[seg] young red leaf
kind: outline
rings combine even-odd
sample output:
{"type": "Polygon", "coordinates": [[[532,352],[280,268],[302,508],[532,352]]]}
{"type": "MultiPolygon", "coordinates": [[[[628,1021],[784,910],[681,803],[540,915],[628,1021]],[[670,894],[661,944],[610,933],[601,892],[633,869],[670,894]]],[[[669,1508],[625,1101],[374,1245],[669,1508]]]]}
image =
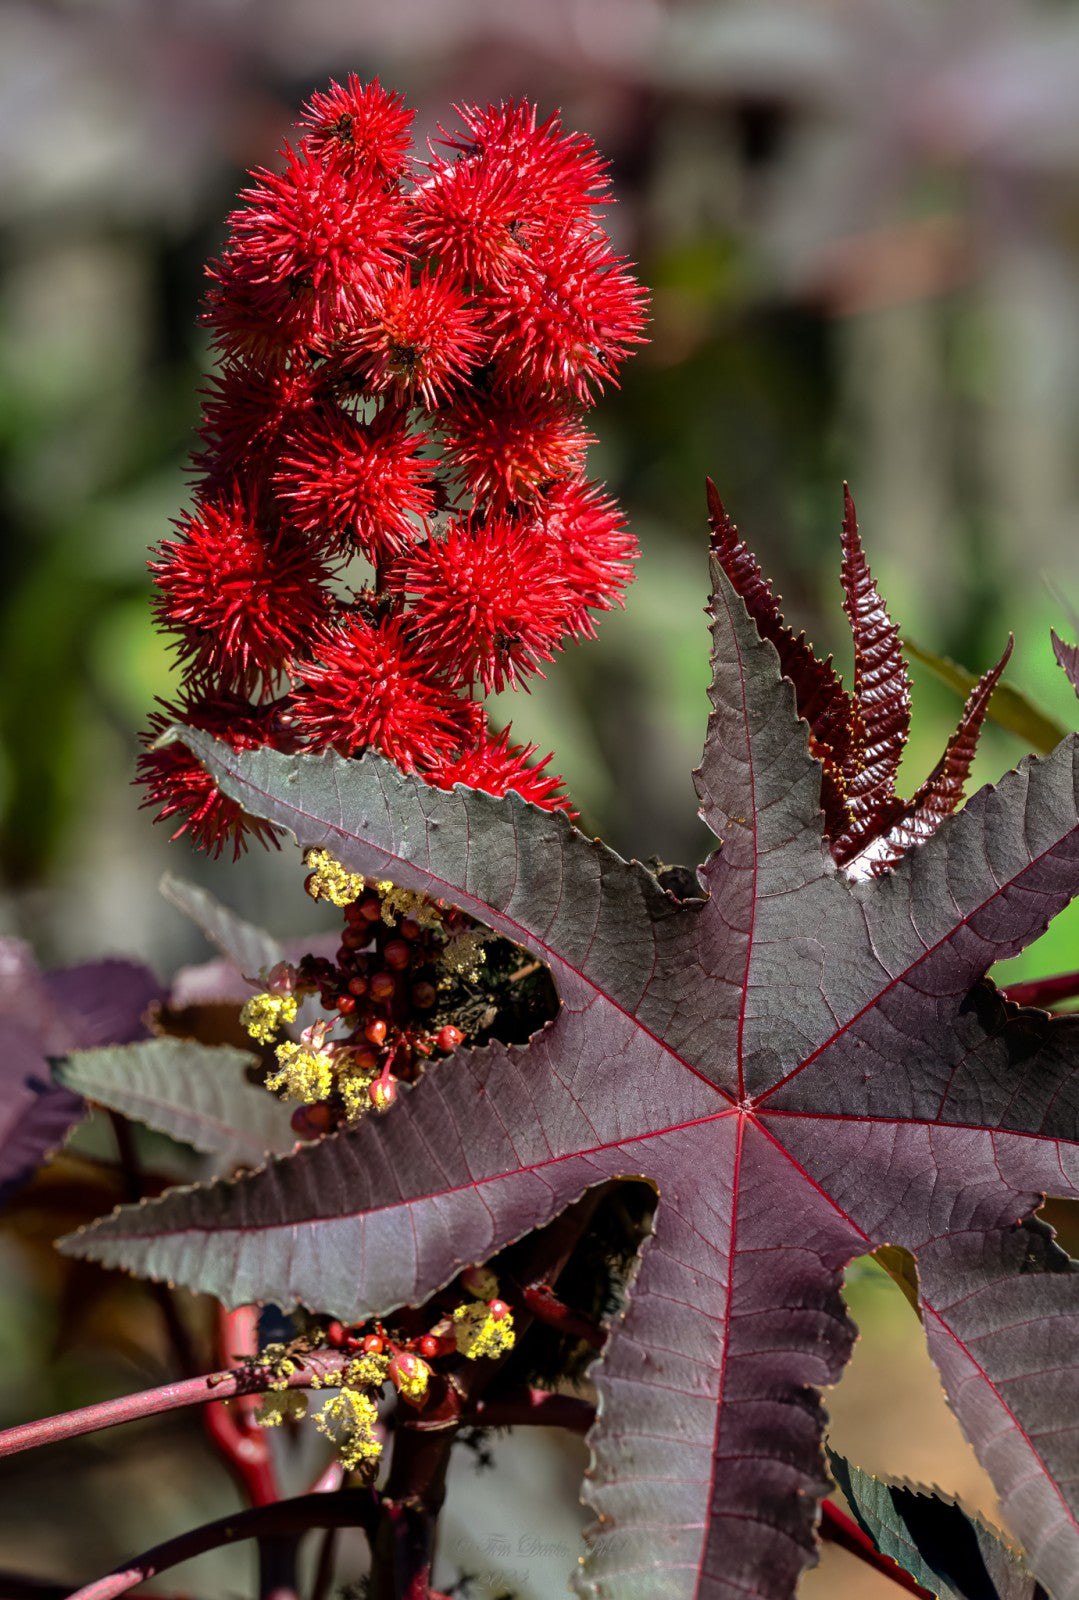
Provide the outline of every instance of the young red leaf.
{"type": "Polygon", "coordinates": [[[1012,652],[1014,640],[1010,639],[999,661],[978,680],[967,699],[959,724],[938,763],[913,796],[904,812],[886,833],[864,846],[860,856],[849,859],[844,863],[849,874],[862,864],[895,862],[912,846],[923,842],[935,832],[944,818],[960,806],[989,702],[1012,652]]]}
{"type": "Polygon", "coordinates": [[[762,638],[770,640],[779,654],[781,670],[793,685],[798,713],[810,725],[811,749],[823,765],[822,796],[830,836],[838,836],[849,824],[843,776],[848,764],[854,712],[851,701],[832,665],[831,655],[823,660],[816,656],[803,631],[796,636],[784,621],[768,580],[726,511],[714,482],[709,477],[706,482],[712,552],[752,617],[762,638]]]}
{"type": "Polygon", "coordinates": [[[787,1600],[815,1549],[816,1502],[826,1487],[819,1387],[836,1381],[854,1337],[838,1291],[846,1262],[887,1242],[910,1251],[918,1263],[925,1331],[954,1409],[995,1482],[1008,1520],[1055,1600],[1079,1598],[1079,1275],[1035,1214],[1044,1191],[1079,1197],[1079,1022],[1011,1007],[983,977],[990,963],[1020,951],[1079,889],[1076,739],[982,792],[887,874],[852,883],[835,865],[821,824],[820,777],[790,685],[718,566],[715,571],[713,708],[698,784],[703,816],[722,843],[699,873],[707,898],[674,900],[647,870],[578,835],[563,816],[462,788],[443,794],[369,754],[359,761],[233,750],[189,728],[181,733],[233,799],[360,872],[450,899],[549,962],[563,1001],[558,1017],[524,1047],[491,1046],[435,1062],[387,1115],[277,1161],[240,1182],[176,1191],[149,1206],[124,1209],[66,1242],[67,1251],[241,1301],[301,1302],[349,1323],[426,1299],[460,1270],[550,1219],[593,1184],[642,1176],[660,1191],[655,1223],[629,1297],[593,1370],[600,1403],[587,1494],[600,1516],[580,1585],[593,1596],[787,1600]]]}
{"type": "Polygon", "coordinates": [[[845,768],[847,798],[852,821],[842,838],[833,838],[833,851],[841,864],[856,855],[865,841],[898,815],[900,804],[895,798],[895,778],[910,726],[910,682],[899,636],[870,572],[861,543],[853,500],[845,484],[844,499],[842,585],[854,643],[854,735],[845,768]]]}

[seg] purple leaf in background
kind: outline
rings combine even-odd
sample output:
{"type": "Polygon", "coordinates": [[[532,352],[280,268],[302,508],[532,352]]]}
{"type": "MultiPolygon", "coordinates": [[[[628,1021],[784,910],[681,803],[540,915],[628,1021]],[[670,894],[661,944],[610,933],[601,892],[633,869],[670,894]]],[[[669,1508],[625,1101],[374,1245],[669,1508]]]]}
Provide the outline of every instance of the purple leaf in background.
{"type": "Polygon", "coordinates": [[[562,1009],[527,1045],[463,1051],[431,1067],[385,1117],[306,1147],[237,1182],[185,1189],[116,1213],[65,1241],[66,1251],[243,1302],[300,1303],[352,1322],[426,1299],[461,1269],[547,1222],[594,1184],[643,1177],[659,1191],[654,1231],[592,1375],[599,1400],[586,1495],[599,1514],[579,1583],[585,1594],[625,1600],[788,1600],[815,1551],[816,1503],[827,1488],[820,1388],[837,1381],[855,1337],[839,1291],[847,1262],[887,1242],[915,1256],[925,1334],[954,1410],[998,1489],[1005,1514],[1054,1600],[1079,1600],[1079,1272],[1035,1214],[1045,1192],[1079,1198],[1079,1022],[1009,1004],[984,976],[991,963],[1022,950],[1079,890],[1079,744],[1074,737],[980,793],[888,871],[853,883],[831,858],[821,812],[821,771],[777,660],[717,563],[714,569],[712,713],[698,783],[702,815],[721,843],[698,873],[706,898],[674,899],[648,870],[577,834],[564,817],[460,787],[446,794],[380,760],[235,751],[186,729],[183,736],[231,798],[361,873],[448,899],[550,963],[562,1009]]]}
{"type": "Polygon", "coordinates": [[[152,1001],[163,998],[163,990],[152,973],[141,964],[120,960],[103,960],[45,973],[39,969],[27,944],[13,938],[0,940],[0,1203],[27,1181],[85,1111],[82,1098],[51,1082],[49,1060],[70,1050],[125,1043],[148,1036],[142,1018],[152,1001]]]}

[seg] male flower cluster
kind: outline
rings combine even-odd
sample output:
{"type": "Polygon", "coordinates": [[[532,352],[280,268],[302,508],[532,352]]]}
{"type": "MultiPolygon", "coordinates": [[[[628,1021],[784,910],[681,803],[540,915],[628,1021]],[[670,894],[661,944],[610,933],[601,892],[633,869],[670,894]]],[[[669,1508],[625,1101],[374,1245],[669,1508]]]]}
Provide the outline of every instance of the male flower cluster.
{"type": "Polygon", "coordinates": [[[397,95],[353,78],[312,97],[277,171],[257,170],[231,217],[224,251],[211,266],[205,317],[221,362],[205,397],[194,503],[151,559],[159,623],[173,636],[185,677],[179,699],[154,715],[140,769],[149,800],[205,850],[240,849],[253,826],[178,744],[154,749],[152,739],[174,721],[209,731],[237,745],[361,753],[370,747],[443,788],[460,781],[500,796],[511,789],[549,809],[569,807],[558,779],[488,723],[483,694],[525,684],[570,638],[594,633],[596,615],[619,603],[637,550],[616,504],[585,476],[586,410],[643,335],[645,295],[605,234],[598,209],[609,203],[607,172],[591,141],[523,103],[456,108],[461,124],[427,160],[410,153],[412,113],[397,95]]]}

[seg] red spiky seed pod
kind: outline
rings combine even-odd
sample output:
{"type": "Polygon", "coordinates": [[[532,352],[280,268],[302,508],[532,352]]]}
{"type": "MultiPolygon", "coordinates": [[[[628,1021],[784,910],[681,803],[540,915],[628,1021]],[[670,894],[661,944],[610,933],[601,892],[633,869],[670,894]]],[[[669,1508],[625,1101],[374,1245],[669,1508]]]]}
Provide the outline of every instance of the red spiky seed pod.
{"type": "Polygon", "coordinates": [[[510,162],[530,192],[531,205],[548,221],[562,221],[589,216],[593,207],[608,204],[609,177],[606,164],[588,135],[564,131],[557,114],[538,124],[536,107],[527,101],[510,101],[484,108],[468,105],[454,106],[466,132],[454,136],[442,128],[439,142],[465,156],[510,162]]]}
{"type": "Polygon", "coordinates": [[[484,396],[461,398],[443,413],[445,458],[454,466],[457,477],[476,498],[498,511],[537,500],[547,485],[578,474],[594,436],[558,400],[526,389],[506,387],[484,396]]]}
{"type": "Polygon", "coordinates": [[[377,175],[384,185],[396,183],[404,173],[411,140],[411,126],[416,113],[405,106],[402,94],[384,90],[377,78],[364,86],[356,75],[351,73],[343,86],[332,80],[327,90],[314,93],[304,107],[297,126],[305,131],[302,145],[306,153],[322,158],[331,157],[343,168],[353,168],[377,175]]]}
{"type": "Polygon", "coordinates": [[[572,605],[562,580],[559,560],[538,526],[517,524],[505,518],[451,523],[444,539],[432,539],[394,570],[393,585],[413,598],[415,623],[452,683],[479,681],[486,692],[497,692],[540,670],[538,662],[553,660],[553,651],[561,647],[572,605]]]}
{"type": "Polygon", "coordinates": [[[487,296],[495,362],[518,382],[545,390],[564,390],[585,405],[609,382],[615,382],[615,370],[634,345],[643,342],[645,296],[643,290],[604,237],[590,227],[572,223],[553,234],[547,232],[487,296]]]}
{"type": "Polygon", "coordinates": [[[358,383],[368,395],[394,394],[405,398],[413,397],[432,409],[447,399],[485,354],[488,342],[480,327],[479,313],[461,283],[426,266],[415,280],[407,270],[385,276],[367,293],[365,313],[343,342],[337,356],[342,374],[358,383]]]}
{"type": "Polygon", "coordinates": [[[333,744],[353,754],[372,744],[407,772],[444,758],[459,745],[463,731],[461,701],[435,676],[431,658],[410,637],[401,618],[392,618],[373,625],[357,614],[319,641],[316,660],[297,668],[298,683],[292,713],[297,730],[319,746],[333,744]]]}
{"type": "Polygon", "coordinates": [[[613,499],[603,494],[601,485],[574,478],[553,486],[536,512],[559,568],[570,611],[569,627],[574,632],[594,637],[597,628],[590,612],[623,605],[622,592],[633,578],[633,565],[639,553],[637,541],[627,528],[621,510],[613,499]]]}
{"type": "Polygon", "coordinates": [[[427,771],[428,780],[440,788],[451,789],[457,782],[500,798],[512,791],[534,804],[551,811],[563,810],[571,817],[576,815],[568,798],[562,793],[563,779],[545,771],[551,755],[536,763],[531,761],[536,749],[535,745],[511,746],[509,742],[510,730],[509,726],[500,733],[482,735],[474,747],[463,748],[451,759],[427,771]]]}
{"type": "Polygon", "coordinates": [[[340,325],[349,325],[362,309],[364,288],[399,258],[406,245],[408,211],[402,198],[388,190],[377,172],[362,170],[309,150],[296,151],[284,145],[284,171],[257,170],[254,184],[240,194],[244,203],[230,214],[230,243],[213,273],[219,287],[210,294],[208,316],[223,347],[243,353],[245,346],[257,350],[260,325],[264,344],[316,343],[334,338],[340,325]],[[231,311],[241,305],[251,326],[233,323],[231,311]]]}
{"type": "Polygon", "coordinates": [[[303,533],[328,540],[341,551],[358,549],[376,564],[397,553],[421,537],[435,504],[430,462],[419,455],[427,436],[408,432],[407,416],[393,407],[381,412],[373,422],[363,423],[338,408],[323,408],[287,437],[273,482],[289,522],[303,533]]]}
{"type": "Polygon", "coordinates": [[[181,539],[161,543],[149,564],[158,592],[154,603],[159,625],[177,635],[177,646],[193,674],[205,674],[220,687],[252,694],[261,682],[263,694],[271,692],[293,656],[304,649],[335,606],[328,584],[332,572],[315,548],[282,530],[261,526],[257,511],[247,504],[237,485],[230,495],[210,500],[177,520],[181,539]]]}
{"type": "Polygon", "coordinates": [[[230,843],[236,860],[252,838],[279,848],[280,834],[272,825],[247,815],[236,802],[223,795],[205,768],[185,746],[176,741],[157,747],[159,736],[175,724],[188,725],[226,741],[233,749],[252,749],[277,742],[274,708],[259,710],[233,694],[222,693],[201,698],[189,696],[174,705],[160,700],[161,710],[152,714],[142,740],[148,747],[138,760],[137,775],[147,794],[142,806],[159,808],[155,821],[180,820],[171,837],[175,839],[187,833],[198,848],[215,857],[230,843]]]}

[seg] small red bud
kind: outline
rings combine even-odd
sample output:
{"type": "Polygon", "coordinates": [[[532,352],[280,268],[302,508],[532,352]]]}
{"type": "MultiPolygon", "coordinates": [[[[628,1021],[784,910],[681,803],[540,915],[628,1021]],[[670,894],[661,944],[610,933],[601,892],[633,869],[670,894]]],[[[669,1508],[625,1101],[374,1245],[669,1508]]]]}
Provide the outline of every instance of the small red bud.
{"type": "Polygon", "coordinates": [[[503,1300],[495,1298],[488,1302],[488,1308],[492,1317],[496,1322],[502,1320],[509,1312],[510,1308],[503,1300]]]}
{"type": "Polygon", "coordinates": [[[383,1354],[384,1348],[384,1341],[379,1335],[368,1335],[363,1340],[363,1347],[364,1353],[371,1355],[383,1354]]]}
{"type": "Polygon", "coordinates": [[[343,1015],[349,1015],[355,1012],[357,1004],[356,998],[351,994],[347,992],[338,996],[336,1003],[337,1010],[343,1015]]]}
{"type": "Polygon", "coordinates": [[[353,977],[349,980],[348,987],[349,992],[354,996],[361,997],[367,992],[368,986],[368,981],[366,976],[358,975],[353,977]]]}
{"type": "Polygon", "coordinates": [[[354,1066],[362,1071],[373,1071],[378,1065],[378,1055],[376,1051],[368,1046],[361,1045],[354,1050],[353,1057],[354,1066]]]}
{"type": "Polygon", "coordinates": [[[409,964],[411,957],[408,945],[404,940],[398,938],[387,942],[382,953],[387,966],[396,971],[404,970],[409,964]]]}
{"type": "Polygon", "coordinates": [[[370,895],[360,901],[358,909],[363,918],[368,922],[374,922],[380,919],[382,910],[381,902],[376,896],[370,895]]]}
{"type": "Polygon", "coordinates": [[[427,1358],[437,1357],[440,1352],[440,1343],[438,1339],[429,1334],[420,1338],[418,1348],[421,1355],[427,1358]]]}
{"type": "Polygon", "coordinates": [[[387,1035],[387,1023],[381,1019],[373,1019],[367,1023],[364,1032],[367,1039],[371,1044],[380,1045],[384,1043],[387,1035]]]}
{"type": "Polygon", "coordinates": [[[346,1335],[344,1327],[340,1321],[335,1319],[329,1322],[325,1331],[327,1343],[335,1348],[342,1348],[346,1341],[346,1335]]]}
{"type": "Polygon", "coordinates": [[[333,1125],[334,1118],[329,1106],[322,1101],[314,1104],[300,1106],[293,1113],[290,1120],[292,1130],[302,1137],[313,1138],[329,1131],[333,1125]]]}
{"type": "Polygon", "coordinates": [[[422,981],[412,986],[410,997],[413,1005],[420,1010],[430,1010],[434,1005],[437,998],[437,993],[434,986],[426,981],[422,981]]]}
{"type": "Polygon", "coordinates": [[[397,1098],[397,1080],[391,1076],[382,1076],[371,1084],[368,1092],[374,1108],[378,1111],[387,1111],[397,1098]]]}
{"type": "Polygon", "coordinates": [[[464,1035],[459,1029],[452,1025],[447,1024],[438,1031],[435,1037],[435,1042],[438,1048],[444,1051],[451,1051],[462,1042],[464,1035]]]}
{"type": "Polygon", "coordinates": [[[419,923],[411,918],[404,918],[399,925],[399,931],[402,938],[409,941],[413,941],[420,937],[422,930],[419,923]]]}
{"type": "Polygon", "coordinates": [[[362,948],[368,941],[368,933],[351,927],[342,934],[341,944],[344,949],[352,951],[362,948]]]}
{"type": "Polygon", "coordinates": [[[396,981],[391,973],[383,970],[374,973],[369,980],[369,992],[372,998],[377,1001],[384,1001],[390,998],[395,991],[396,981]]]}

